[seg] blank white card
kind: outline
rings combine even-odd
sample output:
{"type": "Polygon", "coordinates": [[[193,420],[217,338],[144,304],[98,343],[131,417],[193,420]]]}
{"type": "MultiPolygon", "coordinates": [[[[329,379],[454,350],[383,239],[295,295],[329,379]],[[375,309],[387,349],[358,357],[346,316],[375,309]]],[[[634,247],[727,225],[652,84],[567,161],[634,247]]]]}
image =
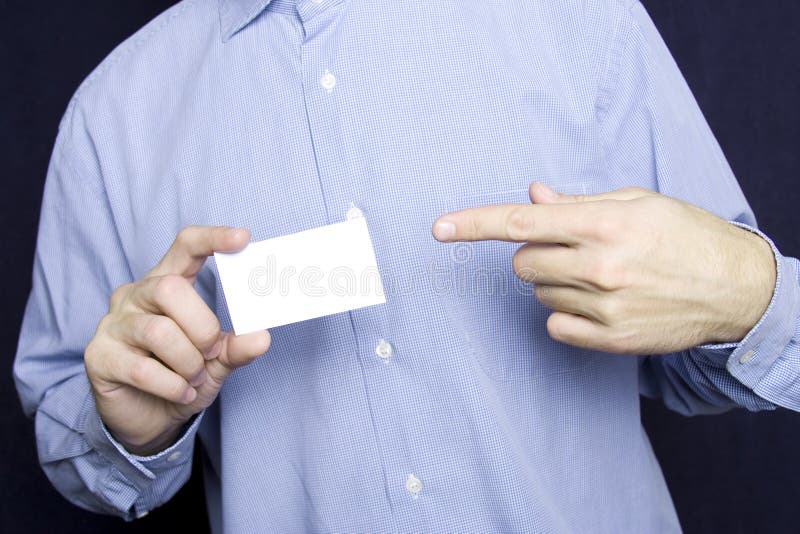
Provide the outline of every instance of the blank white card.
{"type": "Polygon", "coordinates": [[[252,243],[236,254],[214,253],[216,263],[234,330],[237,335],[356,309],[385,302],[384,292],[365,218],[359,217],[347,221],[289,235],[252,243]]]}

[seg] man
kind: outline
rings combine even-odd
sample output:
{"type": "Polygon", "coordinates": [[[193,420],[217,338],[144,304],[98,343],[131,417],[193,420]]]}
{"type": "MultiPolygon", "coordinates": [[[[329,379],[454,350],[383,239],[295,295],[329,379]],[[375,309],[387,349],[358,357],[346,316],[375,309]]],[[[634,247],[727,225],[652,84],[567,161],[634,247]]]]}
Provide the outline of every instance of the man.
{"type": "Polygon", "coordinates": [[[639,418],[639,393],[661,397],[670,408],[689,414],[746,409],[799,408],[797,330],[800,302],[797,260],[783,257],[755,227],[754,217],[676,67],[641,5],[634,1],[376,3],[341,0],[195,0],[177,4],[112,53],[78,90],[62,120],[46,187],[32,289],[14,371],[26,411],[35,413],[41,465],[68,499],[86,508],[134,519],[169,499],[187,478],[196,436],[203,445],[212,525],[217,532],[299,531],[354,532],[399,531],[670,532],[681,528],[639,418]],[[365,216],[387,290],[387,304],[235,337],[211,253],[239,251],[246,243],[365,216]]]}

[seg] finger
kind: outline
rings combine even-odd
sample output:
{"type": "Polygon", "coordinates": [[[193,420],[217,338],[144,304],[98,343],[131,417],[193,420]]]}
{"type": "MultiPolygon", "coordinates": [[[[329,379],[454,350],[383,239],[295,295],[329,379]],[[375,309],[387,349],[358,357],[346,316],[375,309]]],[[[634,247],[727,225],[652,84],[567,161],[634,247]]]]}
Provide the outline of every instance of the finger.
{"type": "Polygon", "coordinates": [[[160,262],[149,272],[147,276],[162,276],[168,274],[178,274],[187,278],[193,278],[201,268],[207,257],[216,252],[237,252],[248,244],[250,237],[248,229],[219,226],[189,226],[180,231],[170,248],[160,262]]]}
{"type": "Polygon", "coordinates": [[[198,386],[204,383],[207,377],[203,357],[181,329],[173,320],[165,316],[139,313],[127,316],[124,320],[114,326],[116,338],[135,348],[143,350],[154,355],[167,366],[181,376],[193,386],[198,386]]]}
{"type": "Polygon", "coordinates": [[[576,347],[607,352],[621,352],[612,334],[612,330],[608,327],[597,323],[588,318],[578,315],[558,311],[551,314],[547,321],[547,330],[550,337],[557,341],[576,347]]]}
{"type": "Polygon", "coordinates": [[[576,203],[606,200],[633,200],[639,198],[656,194],[652,191],[636,187],[628,187],[609,192],[591,195],[585,194],[567,194],[559,193],[541,182],[533,182],[529,188],[529,195],[532,202],[536,204],[553,204],[576,203]]]}
{"type": "Polygon", "coordinates": [[[209,359],[216,357],[219,352],[220,325],[216,316],[197,292],[190,281],[178,274],[146,278],[140,282],[130,297],[134,304],[146,312],[167,316],[174,320],[191,342],[196,347],[209,359]]]}
{"type": "Polygon", "coordinates": [[[117,383],[129,386],[149,394],[177,404],[189,404],[197,398],[197,392],[183,377],[171,370],[155,359],[137,351],[126,351],[122,350],[106,360],[112,360],[113,364],[107,366],[107,375],[101,378],[117,383]]]}
{"type": "Polygon", "coordinates": [[[601,324],[582,316],[561,312],[555,312],[548,318],[547,327],[549,335],[556,340],[576,347],[618,354],[656,354],[661,352],[657,349],[642,351],[641,347],[635,342],[636,337],[601,324]]]}
{"type": "Polygon", "coordinates": [[[218,357],[206,363],[207,370],[211,378],[220,383],[235,370],[250,363],[269,350],[271,339],[269,332],[263,330],[239,336],[229,332],[223,333],[221,337],[221,349],[218,357]]]}
{"type": "Polygon", "coordinates": [[[545,306],[555,311],[568,313],[585,317],[597,323],[605,324],[602,315],[599,311],[598,301],[601,297],[596,293],[573,287],[536,284],[534,289],[534,293],[538,301],[545,306]]]}
{"type": "Polygon", "coordinates": [[[534,206],[523,204],[508,204],[504,205],[493,205],[467,209],[445,215],[436,220],[432,228],[433,235],[437,240],[446,242],[457,241],[502,240],[500,241],[576,244],[580,241],[580,236],[587,232],[589,223],[587,210],[578,210],[575,205],[553,206],[544,205],[534,206]]]}
{"type": "Polygon", "coordinates": [[[522,246],[515,252],[512,258],[512,267],[517,277],[526,282],[539,284],[558,285],[571,285],[578,283],[575,279],[574,273],[577,268],[576,264],[581,260],[576,249],[560,245],[548,244],[529,243],[522,246]]]}

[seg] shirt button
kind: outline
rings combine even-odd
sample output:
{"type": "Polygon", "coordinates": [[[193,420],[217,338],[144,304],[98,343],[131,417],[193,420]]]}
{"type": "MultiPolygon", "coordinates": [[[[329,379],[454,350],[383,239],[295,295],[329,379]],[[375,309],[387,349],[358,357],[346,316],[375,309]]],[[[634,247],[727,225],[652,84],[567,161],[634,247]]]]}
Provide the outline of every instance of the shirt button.
{"type": "Polygon", "coordinates": [[[406,489],[414,498],[418,497],[418,496],[422,489],[422,482],[413,474],[409,474],[405,484],[406,489]]]}
{"type": "Polygon", "coordinates": [[[377,344],[375,348],[375,354],[380,358],[386,363],[388,363],[389,358],[393,355],[393,348],[391,344],[384,339],[380,339],[377,344]]]}
{"type": "Polygon", "coordinates": [[[351,206],[348,210],[346,216],[348,220],[356,219],[358,218],[362,218],[364,215],[362,211],[362,210],[355,206],[351,206]]]}
{"type": "Polygon", "coordinates": [[[754,356],[756,351],[752,350],[748,350],[748,351],[742,354],[739,359],[739,363],[741,364],[745,364],[749,362],[754,356]]]}
{"type": "Polygon", "coordinates": [[[182,455],[183,454],[179,451],[175,451],[168,456],[167,459],[168,462],[173,462],[179,459],[182,455]]]}
{"type": "Polygon", "coordinates": [[[328,92],[332,92],[336,84],[336,78],[333,74],[326,70],[320,81],[323,88],[328,92]]]}
{"type": "Polygon", "coordinates": [[[149,514],[149,511],[147,510],[141,510],[137,512],[136,517],[138,519],[139,519],[143,518],[149,514]]]}

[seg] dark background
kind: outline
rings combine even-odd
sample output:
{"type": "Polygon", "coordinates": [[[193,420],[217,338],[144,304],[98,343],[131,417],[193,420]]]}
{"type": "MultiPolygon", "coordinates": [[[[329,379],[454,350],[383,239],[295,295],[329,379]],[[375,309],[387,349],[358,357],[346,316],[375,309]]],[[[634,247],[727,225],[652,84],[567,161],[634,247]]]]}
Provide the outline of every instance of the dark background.
{"type": "MultiPolygon", "coordinates": [[[[37,464],[32,422],[23,416],[12,384],[11,367],[24,304],[29,286],[39,205],[48,161],[60,117],[76,87],[112,48],[173,2],[166,0],[88,0],[64,2],[0,1],[0,162],[5,190],[0,195],[1,299],[7,311],[0,327],[0,532],[158,532],[182,528],[198,534],[207,531],[201,479],[198,472],[175,499],[143,519],[130,524],[85,512],[69,504],[54,491],[37,464]]],[[[643,0],[675,56],[730,161],[764,229],[786,255],[800,257],[799,114],[800,76],[800,2],[795,0],[643,0]]],[[[643,418],[664,471],[686,533],[800,532],[800,517],[797,512],[800,495],[800,415],[781,410],[773,413],[750,414],[740,411],[720,416],[684,418],[666,411],[660,404],[645,401],[643,418]]]]}

